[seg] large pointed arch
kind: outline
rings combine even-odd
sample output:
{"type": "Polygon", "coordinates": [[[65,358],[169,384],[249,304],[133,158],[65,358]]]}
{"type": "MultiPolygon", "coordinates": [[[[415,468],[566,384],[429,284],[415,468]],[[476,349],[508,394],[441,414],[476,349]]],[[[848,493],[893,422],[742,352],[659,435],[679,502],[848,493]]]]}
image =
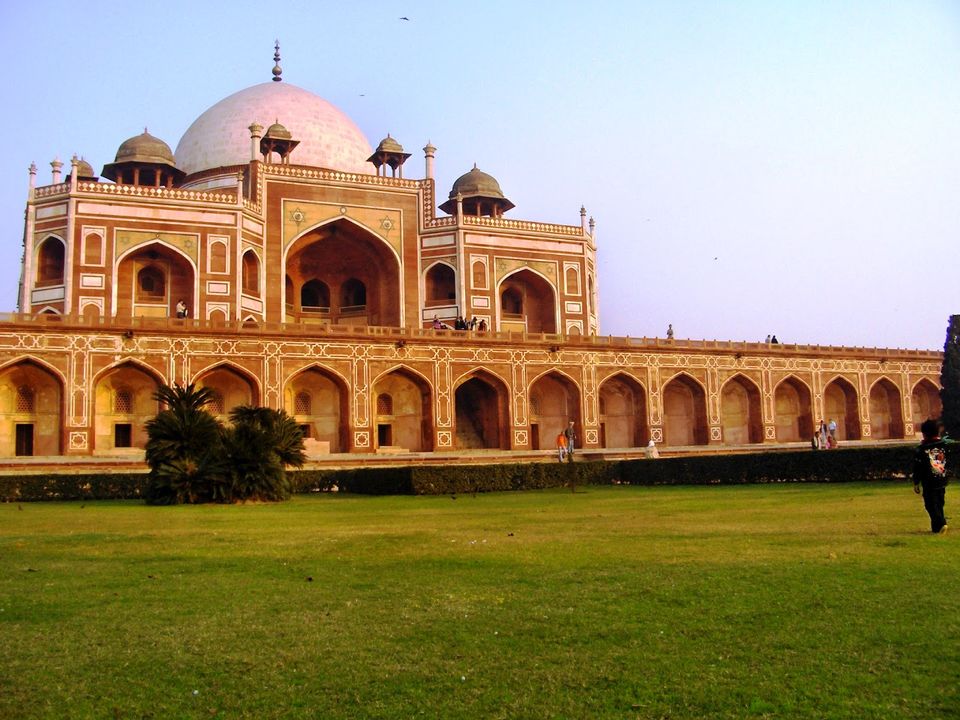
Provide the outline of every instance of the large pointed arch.
{"type": "Polygon", "coordinates": [[[125,359],[109,366],[98,373],[94,380],[94,446],[97,451],[109,453],[144,448],[147,442],[146,423],[156,415],[160,408],[155,396],[163,379],[153,368],[132,359],[125,359]]]}
{"type": "Polygon", "coordinates": [[[812,407],[812,394],[808,385],[794,375],[789,375],[779,382],[774,391],[774,398],[776,435],[778,442],[794,442],[808,440],[812,437],[814,429],[812,407]]]}
{"type": "Polygon", "coordinates": [[[425,376],[411,368],[401,364],[379,374],[372,384],[372,404],[376,427],[376,447],[396,447],[415,452],[433,450],[433,391],[430,383],[425,376]]]}
{"type": "Polygon", "coordinates": [[[67,245],[63,238],[56,234],[48,234],[36,247],[34,251],[34,265],[35,269],[34,288],[63,285],[65,281],[67,250],[67,245]]]}
{"type": "Polygon", "coordinates": [[[424,307],[430,308],[457,306],[457,274],[456,269],[450,262],[439,260],[428,265],[423,272],[423,289],[424,307]]]}
{"type": "Polygon", "coordinates": [[[702,384],[692,376],[684,372],[679,372],[664,384],[661,394],[663,408],[664,444],[673,446],[694,445],[706,445],[708,441],[708,428],[706,402],[706,392],[702,384]]]}
{"type": "Polygon", "coordinates": [[[258,406],[260,402],[260,381],[246,369],[228,360],[214,363],[195,373],[192,382],[198,386],[210,388],[214,393],[212,401],[205,409],[222,419],[226,419],[234,408],[241,406],[258,406]]]}
{"type": "Polygon", "coordinates": [[[643,447],[649,440],[649,427],[647,421],[647,405],[646,392],[642,383],[630,373],[619,372],[603,380],[598,389],[598,396],[601,446],[608,448],[643,447]]]}
{"type": "Polygon", "coordinates": [[[15,359],[0,367],[0,456],[58,455],[62,453],[65,386],[63,375],[49,364],[28,356],[15,359]]]}
{"type": "Polygon", "coordinates": [[[139,244],[121,253],[113,264],[112,277],[112,302],[115,316],[123,317],[138,316],[161,317],[175,317],[177,304],[182,300],[188,309],[188,317],[196,317],[199,273],[196,261],[181,249],[158,237],[150,242],[139,244]],[[144,277],[144,273],[160,274],[163,280],[162,293],[147,289],[138,284],[144,277]]]}
{"type": "Polygon", "coordinates": [[[936,384],[926,378],[922,378],[914,385],[911,394],[912,417],[915,435],[920,433],[920,424],[927,419],[939,419],[942,415],[942,402],[939,390],[936,384]]]}
{"type": "Polygon", "coordinates": [[[550,369],[541,373],[528,384],[528,412],[530,427],[530,440],[532,449],[544,449],[553,448],[556,435],[566,429],[569,422],[573,421],[579,444],[583,442],[582,435],[581,391],[578,383],[566,374],[556,369],[550,369]]]}
{"type": "Polygon", "coordinates": [[[552,281],[532,268],[524,266],[512,272],[501,279],[497,286],[496,293],[500,330],[521,330],[533,333],[558,333],[559,321],[558,292],[552,281]]]}
{"type": "Polygon", "coordinates": [[[403,302],[402,264],[396,250],[379,235],[349,218],[340,217],[315,225],[297,236],[283,251],[283,276],[290,279],[290,284],[284,283],[284,302],[288,317],[303,322],[325,322],[350,325],[373,325],[401,327],[404,319],[403,302]],[[304,310],[301,304],[301,288],[315,279],[323,282],[329,290],[330,304],[322,318],[310,309],[304,310]],[[344,286],[348,283],[361,283],[364,289],[364,303],[344,306],[344,286]]]}
{"type": "Polygon", "coordinates": [[[854,385],[842,375],[837,375],[824,385],[823,394],[824,418],[820,418],[822,422],[835,421],[837,426],[836,436],[838,440],[860,440],[862,432],[859,411],[859,399],[857,391],[854,385]]]}
{"type": "Polygon", "coordinates": [[[754,381],[741,373],[737,373],[725,381],[720,390],[720,412],[723,440],[724,444],[754,444],[763,442],[763,430],[761,396],[760,389],[754,381]]]}
{"type": "Polygon", "coordinates": [[[461,376],[456,382],[454,388],[455,422],[455,448],[460,449],[510,449],[510,443],[508,430],[510,426],[509,407],[510,394],[506,383],[498,376],[484,368],[477,368],[461,376]]]}
{"type": "Polygon", "coordinates": [[[884,439],[905,438],[902,405],[901,391],[889,378],[882,376],[871,387],[869,395],[871,438],[876,439],[884,439]]]}
{"type": "Polygon", "coordinates": [[[349,414],[350,386],[346,379],[334,370],[315,362],[292,374],[285,383],[283,395],[284,408],[289,415],[294,418],[304,432],[307,451],[321,454],[325,452],[338,453],[347,452],[350,448],[349,438],[350,434],[349,414]]]}

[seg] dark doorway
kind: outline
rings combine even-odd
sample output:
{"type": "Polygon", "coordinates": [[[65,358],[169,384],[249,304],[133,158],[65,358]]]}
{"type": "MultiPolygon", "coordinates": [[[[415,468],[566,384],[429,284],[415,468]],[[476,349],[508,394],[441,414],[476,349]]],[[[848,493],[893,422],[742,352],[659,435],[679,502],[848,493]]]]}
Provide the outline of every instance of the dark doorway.
{"type": "Polygon", "coordinates": [[[34,425],[31,423],[16,423],[15,452],[16,456],[33,456],[34,452],[33,446],[34,434],[34,425]]]}
{"type": "Polygon", "coordinates": [[[377,428],[378,436],[378,447],[391,446],[392,444],[392,426],[389,424],[378,424],[377,428]]]}
{"type": "Polygon", "coordinates": [[[127,448],[132,447],[132,424],[128,423],[117,423],[115,426],[115,433],[114,448],[127,448]]]}

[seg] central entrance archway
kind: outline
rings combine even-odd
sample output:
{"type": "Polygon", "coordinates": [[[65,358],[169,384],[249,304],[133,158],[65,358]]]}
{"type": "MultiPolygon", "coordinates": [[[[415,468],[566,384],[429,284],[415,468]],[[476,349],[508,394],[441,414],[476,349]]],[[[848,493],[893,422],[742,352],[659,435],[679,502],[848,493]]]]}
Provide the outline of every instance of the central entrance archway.
{"type": "Polygon", "coordinates": [[[401,323],[401,306],[399,268],[396,256],[383,240],[349,221],[339,220],[308,232],[294,243],[287,256],[285,270],[287,319],[349,325],[373,325],[399,327],[401,323]]]}
{"type": "Polygon", "coordinates": [[[529,395],[530,439],[532,449],[553,449],[556,436],[567,428],[569,422],[573,420],[577,435],[577,442],[582,446],[582,426],[580,414],[580,396],[577,386],[567,377],[555,370],[540,377],[530,386],[529,395]]]}

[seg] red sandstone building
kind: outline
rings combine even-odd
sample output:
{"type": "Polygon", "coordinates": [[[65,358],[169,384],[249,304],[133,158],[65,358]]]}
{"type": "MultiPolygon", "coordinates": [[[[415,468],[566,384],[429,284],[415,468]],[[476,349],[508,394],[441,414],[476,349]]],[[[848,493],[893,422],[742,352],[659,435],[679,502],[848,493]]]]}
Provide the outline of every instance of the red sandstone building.
{"type": "Polygon", "coordinates": [[[182,136],[176,150],[146,132],[123,142],[98,179],[89,163],[74,158],[65,179],[56,160],[50,185],[39,184],[31,167],[19,312],[0,323],[0,456],[122,454],[144,447],[144,423],[158,411],[153,394],[160,383],[195,382],[216,390],[215,414],[247,402],[285,409],[305,428],[310,453],[546,448],[571,418],[586,448],[637,448],[652,440],[669,445],[770,443],[807,440],[820,418],[837,420],[840,440],[912,437],[920,420],[939,414],[938,377],[941,359],[937,352],[598,337],[595,232],[581,207],[578,225],[546,224],[505,218],[513,207],[494,178],[475,167],[461,176],[438,206],[433,175],[435,148],[426,144],[423,179],[410,179],[409,153],[389,134],[374,150],[353,122],[325,100],[283,81],[276,66],[274,80],[235,93],[205,111],[182,136]],[[456,317],[477,318],[477,330],[435,330],[435,322],[453,326],[456,317]]]}

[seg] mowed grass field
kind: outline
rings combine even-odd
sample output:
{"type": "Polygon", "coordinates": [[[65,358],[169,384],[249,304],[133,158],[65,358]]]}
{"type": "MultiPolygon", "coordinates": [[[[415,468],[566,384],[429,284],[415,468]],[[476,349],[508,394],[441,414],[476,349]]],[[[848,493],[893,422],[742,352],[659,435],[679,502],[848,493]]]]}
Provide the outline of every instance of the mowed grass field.
{"type": "MultiPolygon", "coordinates": [[[[299,496],[283,504],[157,508],[131,502],[0,504],[0,718],[895,718],[960,718],[960,535],[931,536],[921,502],[906,483],[881,484],[700,487],[589,487],[570,490],[450,497],[299,496]]],[[[947,510],[959,515],[960,487],[948,489],[947,510]]]]}

